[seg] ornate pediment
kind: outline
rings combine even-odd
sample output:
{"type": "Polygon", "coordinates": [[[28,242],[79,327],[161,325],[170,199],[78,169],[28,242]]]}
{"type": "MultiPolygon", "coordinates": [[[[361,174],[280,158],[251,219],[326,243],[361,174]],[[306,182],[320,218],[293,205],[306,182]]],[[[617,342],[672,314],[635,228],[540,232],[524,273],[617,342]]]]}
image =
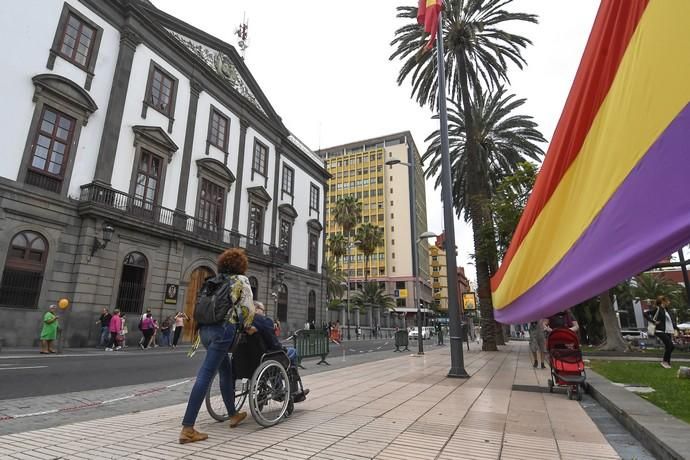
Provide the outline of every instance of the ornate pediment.
{"type": "Polygon", "coordinates": [[[135,146],[140,144],[154,148],[159,152],[168,155],[168,161],[171,161],[173,154],[179,149],[172,139],[168,136],[164,130],[156,126],[135,125],[132,128],[135,134],[135,146]]]}
{"type": "Polygon", "coordinates": [[[85,125],[90,115],[98,109],[96,103],[86,91],[74,82],[66,78],[59,75],[46,73],[37,75],[32,78],[35,87],[34,102],[38,100],[39,97],[43,97],[53,101],[59,102],[59,108],[69,107],[72,111],[77,112],[85,125]]]}
{"type": "Polygon", "coordinates": [[[229,192],[231,186],[235,181],[235,177],[229,169],[221,162],[212,158],[204,158],[196,160],[197,167],[199,172],[202,172],[224,185],[229,192]]]}
{"type": "Polygon", "coordinates": [[[298,214],[295,208],[291,205],[287,203],[285,203],[278,206],[279,212],[293,219],[297,218],[298,214]]]}
{"type": "Polygon", "coordinates": [[[323,229],[323,227],[321,223],[316,219],[310,219],[307,223],[309,229],[313,230],[319,233],[321,233],[323,229]]]}
{"type": "Polygon", "coordinates": [[[254,199],[260,202],[266,206],[272,199],[270,195],[263,186],[255,186],[247,188],[247,191],[249,195],[250,199],[254,199]]]}
{"type": "Polygon", "coordinates": [[[200,58],[221,77],[228,82],[231,86],[235,90],[257,108],[266,116],[266,113],[230,58],[225,54],[169,29],[166,29],[169,33],[200,58]]]}

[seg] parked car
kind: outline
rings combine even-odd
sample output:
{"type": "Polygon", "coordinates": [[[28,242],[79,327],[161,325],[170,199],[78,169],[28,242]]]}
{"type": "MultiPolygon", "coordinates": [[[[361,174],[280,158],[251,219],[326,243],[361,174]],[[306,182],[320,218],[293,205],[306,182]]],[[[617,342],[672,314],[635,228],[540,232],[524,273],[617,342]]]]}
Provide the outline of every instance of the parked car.
{"type": "MultiPolygon", "coordinates": [[[[408,339],[412,339],[417,340],[418,336],[418,329],[415,327],[408,329],[408,339]]],[[[431,338],[431,334],[430,329],[432,328],[424,327],[422,329],[422,338],[423,340],[427,340],[431,338]]]]}

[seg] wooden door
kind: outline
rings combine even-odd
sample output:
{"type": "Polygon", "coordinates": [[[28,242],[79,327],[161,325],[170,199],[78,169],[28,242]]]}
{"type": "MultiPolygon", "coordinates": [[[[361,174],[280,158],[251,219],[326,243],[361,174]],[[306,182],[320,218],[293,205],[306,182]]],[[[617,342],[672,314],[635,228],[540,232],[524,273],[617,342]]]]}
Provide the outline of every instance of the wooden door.
{"type": "Polygon", "coordinates": [[[212,270],[206,267],[199,267],[192,272],[187,288],[187,293],[185,297],[184,313],[191,319],[186,322],[183,331],[183,341],[191,341],[196,327],[193,317],[194,317],[194,309],[196,302],[198,292],[206,278],[214,274],[212,270]]]}

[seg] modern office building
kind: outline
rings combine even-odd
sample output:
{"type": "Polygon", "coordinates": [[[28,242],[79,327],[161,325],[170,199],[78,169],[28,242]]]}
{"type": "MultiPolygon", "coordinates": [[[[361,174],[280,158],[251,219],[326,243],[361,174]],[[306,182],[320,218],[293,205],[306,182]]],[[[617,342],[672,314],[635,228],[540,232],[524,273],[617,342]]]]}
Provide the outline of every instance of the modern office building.
{"type": "Polygon", "coordinates": [[[430,262],[430,274],[432,282],[433,304],[434,309],[440,313],[446,315],[448,310],[448,281],[446,259],[446,252],[443,248],[442,238],[438,237],[435,244],[429,246],[430,262]]]}
{"type": "MultiPolygon", "coordinates": [[[[413,264],[412,251],[417,250],[419,257],[419,297],[426,307],[432,302],[429,278],[428,248],[426,243],[417,244],[412,237],[412,218],[415,219],[417,235],[427,231],[426,201],[423,172],[420,155],[410,132],[406,131],[328,148],[319,151],[331,176],[328,183],[326,206],[326,236],[343,231],[334,219],[333,210],[337,201],[347,195],[355,196],[362,204],[362,213],[360,223],[372,223],[384,229],[384,244],[371,259],[367,279],[380,283],[386,291],[395,297],[398,312],[415,312],[413,264]],[[415,182],[416,201],[412,203],[411,177],[415,182]],[[397,160],[403,164],[387,165],[389,160],[397,160]],[[414,157],[415,168],[406,167],[414,157]]],[[[343,259],[343,268],[348,275],[354,289],[365,279],[365,263],[363,254],[356,247],[343,259]]]]}
{"type": "Polygon", "coordinates": [[[245,248],[250,258],[249,275],[255,298],[265,302],[271,315],[281,320],[285,332],[301,327],[306,320],[325,321],[322,299],[326,296],[321,275],[325,184],[328,176],[320,157],[303,145],[285,126],[233,46],[158,9],[145,0],[17,0],[0,2],[0,32],[12,46],[6,49],[0,87],[3,106],[0,141],[0,292],[1,339],[5,345],[27,346],[37,342],[43,311],[62,297],[72,305],[60,315],[67,346],[94,344],[100,332],[94,324],[102,307],[128,312],[130,331],[136,331],[137,317],[148,307],[158,320],[177,311],[193,312],[197,292],[206,277],[216,272],[216,256],[229,246],[245,248]]]}

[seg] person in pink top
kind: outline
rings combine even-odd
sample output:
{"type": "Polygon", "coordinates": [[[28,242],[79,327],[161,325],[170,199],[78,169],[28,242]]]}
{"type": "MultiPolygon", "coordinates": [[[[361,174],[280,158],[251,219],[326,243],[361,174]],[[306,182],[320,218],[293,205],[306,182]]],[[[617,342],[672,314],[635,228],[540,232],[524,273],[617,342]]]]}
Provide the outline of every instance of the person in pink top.
{"type": "Polygon", "coordinates": [[[122,321],[119,309],[115,309],[110,320],[108,329],[110,334],[110,340],[106,349],[106,351],[110,351],[117,350],[121,349],[121,346],[117,345],[117,337],[120,333],[122,329],[122,321]]]}
{"type": "Polygon", "coordinates": [[[141,328],[144,338],[143,343],[139,344],[142,349],[148,348],[149,344],[150,346],[151,338],[155,331],[155,323],[153,320],[151,313],[147,313],[145,318],[141,321],[141,328]]]}

